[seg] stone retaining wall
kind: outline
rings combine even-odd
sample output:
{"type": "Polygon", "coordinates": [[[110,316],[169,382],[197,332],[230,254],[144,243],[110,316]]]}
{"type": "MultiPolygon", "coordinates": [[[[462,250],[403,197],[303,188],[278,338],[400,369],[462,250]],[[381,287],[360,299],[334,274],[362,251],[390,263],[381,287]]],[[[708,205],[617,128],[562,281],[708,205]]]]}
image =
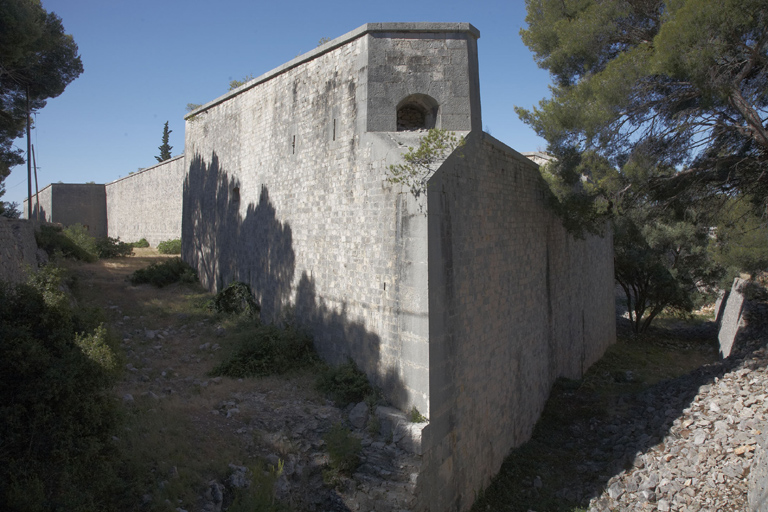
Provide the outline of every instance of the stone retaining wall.
{"type": "Polygon", "coordinates": [[[15,283],[26,281],[27,269],[37,269],[37,246],[34,235],[34,223],[23,219],[10,219],[0,216],[0,280],[15,283]]]}

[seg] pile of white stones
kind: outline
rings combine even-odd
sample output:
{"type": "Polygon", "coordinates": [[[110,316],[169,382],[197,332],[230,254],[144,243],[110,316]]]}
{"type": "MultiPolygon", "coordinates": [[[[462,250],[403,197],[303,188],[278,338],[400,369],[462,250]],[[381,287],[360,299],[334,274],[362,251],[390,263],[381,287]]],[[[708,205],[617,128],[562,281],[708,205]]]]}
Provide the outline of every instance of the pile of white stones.
{"type": "MultiPolygon", "coordinates": [[[[755,506],[758,499],[764,500],[766,472],[765,464],[766,432],[768,428],[768,350],[763,344],[763,348],[752,348],[702,371],[713,376],[709,382],[699,387],[697,393],[680,414],[673,410],[666,411],[668,429],[657,444],[635,456],[632,467],[617,474],[608,480],[601,495],[590,501],[588,510],[592,512],[616,510],[699,512],[765,510],[766,504],[755,506]],[[756,451],[760,454],[761,463],[754,465],[756,451]],[[748,506],[748,492],[753,493],[748,506]]],[[[668,405],[677,392],[682,396],[692,377],[684,377],[658,389],[647,397],[649,417],[660,414],[654,407],[656,397],[668,405]]]]}

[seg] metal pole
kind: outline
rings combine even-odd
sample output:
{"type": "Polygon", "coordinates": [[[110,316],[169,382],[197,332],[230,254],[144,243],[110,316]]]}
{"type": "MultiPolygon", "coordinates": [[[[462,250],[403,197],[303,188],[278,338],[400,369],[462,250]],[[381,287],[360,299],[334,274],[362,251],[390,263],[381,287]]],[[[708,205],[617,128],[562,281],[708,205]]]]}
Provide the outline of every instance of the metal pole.
{"type": "Polygon", "coordinates": [[[27,160],[28,182],[28,208],[27,219],[32,219],[32,203],[31,201],[32,197],[31,190],[32,192],[31,183],[31,167],[32,163],[30,158],[31,154],[31,145],[30,134],[31,130],[30,123],[30,112],[29,89],[27,85],[26,92],[27,120],[26,121],[27,145],[27,160]]]}
{"type": "Polygon", "coordinates": [[[32,152],[33,166],[34,170],[35,184],[35,193],[36,191],[35,197],[36,203],[35,201],[36,218],[38,222],[40,220],[39,195],[38,181],[37,172],[36,160],[35,156],[34,145],[31,146],[32,152]]]}

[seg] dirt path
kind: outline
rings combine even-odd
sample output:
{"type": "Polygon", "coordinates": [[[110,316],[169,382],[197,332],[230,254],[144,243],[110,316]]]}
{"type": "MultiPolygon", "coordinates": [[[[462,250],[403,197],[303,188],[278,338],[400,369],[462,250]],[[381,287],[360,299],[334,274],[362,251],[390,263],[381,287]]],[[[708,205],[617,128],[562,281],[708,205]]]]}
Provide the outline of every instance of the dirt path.
{"type": "MultiPolygon", "coordinates": [[[[128,413],[125,435],[117,438],[142,476],[139,491],[146,510],[168,510],[205,511],[236,510],[248,500],[280,500],[294,510],[363,510],[368,490],[356,480],[371,481],[380,473],[388,474],[399,492],[413,491],[414,459],[360,429],[354,434],[363,441],[364,450],[359,478],[336,482],[336,489],[323,484],[323,470],[329,462],[322,437],[333,425],[346,420],[346,414],[315,391],[312,371],[281,377],[253,379],[210,378],[207,374],[231,348],[233,334],[248,328],[232,319],[219,317],[202,306],[212,297],[198,285],[175,284],[161,289],[148,285],[133,286],[126,278],[134,271],[165,258],[151,249],[138,249],[132,257],[83,265],[76,268],[81,306],[102,308],[124,355],[122,376],[114,391],[128,413]],[[249,479],[256,483],[247,490],[241,489],[249,479]]],[[[391,506],[404,508],[405,503],[395,499],[391,506]]]]}

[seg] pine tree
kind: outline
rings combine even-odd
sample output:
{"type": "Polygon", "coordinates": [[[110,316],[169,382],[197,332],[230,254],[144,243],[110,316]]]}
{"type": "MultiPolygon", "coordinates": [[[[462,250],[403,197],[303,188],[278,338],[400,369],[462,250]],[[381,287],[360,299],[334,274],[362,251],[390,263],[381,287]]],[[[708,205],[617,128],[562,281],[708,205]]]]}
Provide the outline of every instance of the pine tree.
{"type": "Polygon", "coordinates": [[[628,159],[646,155],[663,166],[683,171],[663,176],[649,175],[646,182],[658,198],[666,200],[709,202],[714,195],[768,197],[768,11],[765,0],[526,0],[528,28],[521,30],[522,41],[532,50],[539,66],[549,71],[553,81],[550,97],[531,110],[516,108],[519,116],[549,142],[548,149],[560,161],[555,173],[581,178],[568,167],[568,156],[591,151],[608,159],[618,168],[628,159]]]}
{"type": "Polygon", "coordinates": [[[155,157],[159,163],[171,159],[171,154],[172,146],[169,145],[169,136],[172,131],[168,128],[169,122],[167,121],[165,122],[162,138],[162,144],[158,148],[160,151],[160,155],[155,157]]]}

